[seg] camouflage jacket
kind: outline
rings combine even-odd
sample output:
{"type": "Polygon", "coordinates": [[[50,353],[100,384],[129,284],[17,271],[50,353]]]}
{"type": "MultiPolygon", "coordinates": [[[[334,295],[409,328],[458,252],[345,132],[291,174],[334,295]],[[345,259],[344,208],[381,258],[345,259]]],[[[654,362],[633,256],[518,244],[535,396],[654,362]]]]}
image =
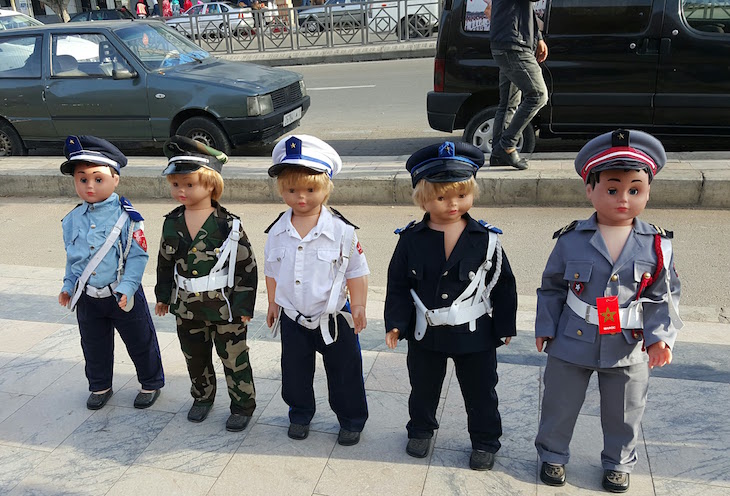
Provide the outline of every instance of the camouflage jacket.
{"type": "Polygon", "coordinates": [[[221,292],[228,298],[234,319],[238,319],[242,316],[253,316],[258,278],[256,262],[248,239],[241,226],[235,269],[234,287],[221,290],[196,293],[186,291],[180,287],[175,303],[171,303],[174,299],[174,267],[179,275],[188,278],[194,278],[208,275],[218,261],[217,254],[230,232],[235,216],[213,200],[214,211],[206,220],[198,234],[192,240],[187,228],[184,216],[185,207],[181,206],[166,215],[158,257],[157,282],[155,289],[156,301],[171,305],[170,312],[184,319],[212,321],[227,321],[229,317],[228,306],[221,292]]]}

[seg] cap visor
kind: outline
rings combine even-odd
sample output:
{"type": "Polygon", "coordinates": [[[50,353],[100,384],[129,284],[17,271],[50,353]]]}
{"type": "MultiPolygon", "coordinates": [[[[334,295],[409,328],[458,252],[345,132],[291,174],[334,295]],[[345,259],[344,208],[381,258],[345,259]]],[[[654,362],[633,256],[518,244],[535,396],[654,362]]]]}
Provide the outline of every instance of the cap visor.
{"type": "Polygon", "coordinates": [[[284,162],[273,165],[268,169],[268,173],[270,177],[275,177],[279,175],[284,170],[288,168],[296,168],[305,169],[309,171],[313,174],[326,174],[326,171],[303,165],[300,163],[288,163],[284,162]]]}
{"type": "Polygon", "coordinates": [[[163,171],[162,174],[164,176],[174,174],[184,174],[193,172],[204,166],[198,163],[182,162],[177,162],[168,165],[163,171]]]}

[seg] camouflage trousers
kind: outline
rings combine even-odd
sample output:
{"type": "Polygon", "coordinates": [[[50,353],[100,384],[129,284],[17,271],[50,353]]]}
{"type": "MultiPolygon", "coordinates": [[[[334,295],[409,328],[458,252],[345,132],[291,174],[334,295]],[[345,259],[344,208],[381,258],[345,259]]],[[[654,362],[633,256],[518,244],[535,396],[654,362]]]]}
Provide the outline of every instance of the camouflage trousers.
{"type": "Polygon", "coordinates": [[[246,324],[241,323],[215,322],[183,319],[177,317],[177,332],[191,381],[191,396],[199,403],[213,403],[216,395],[216,380],[212,358],[213,343],[224,368],[228,391],[231,401],[231,412],[251,416],[256,407],[254,382],[250,364],[246,340],[247,330],[246,324]]]}

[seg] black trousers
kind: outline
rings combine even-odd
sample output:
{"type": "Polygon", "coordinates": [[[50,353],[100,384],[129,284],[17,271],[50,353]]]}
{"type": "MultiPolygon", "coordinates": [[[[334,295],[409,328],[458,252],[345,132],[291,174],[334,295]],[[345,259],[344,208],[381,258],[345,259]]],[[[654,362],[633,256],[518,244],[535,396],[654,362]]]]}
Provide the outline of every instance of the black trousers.
{"type": "Polygon", "coordinates": [[[409,340],[408,347],[407,363],[412,391],[409,400],[409,408],[410,420],[407,425],[409,438],[430,439],[439,425],[436,419],[436,412],[445,375],[448,358],[453,358],[457,377],[464,399],[468,420],[468,429],[472,443],[472,448],[496,453],[501,446],[499,439],[502,434],[501,419],[498,409],[498,400],[495,388],[498,383],[496,353],[495,349],[480,352],[461,354],[451,354],[425,349],[416,342],[409,340]]]}
{"type": "Polygon", "coordinates": [[[164,376],[156,333],[141,285],[134,297],[134,306],[128,313],[120,309],[114,296],[103,298],[93,298],[83,293],[77,304],[77,316],[81,337],[81,343],[86,363],[85,371],[89,384],[89,391],[100,391],[112,387],[114,351],[114,327],[118,331],[136,368],[138,380],[143,389],[152,390],[164,387],[164,376]]]}
{"type": "Polygon", "coordinates": [[[282,368],[282,397],[289,407],[289,418],[292,423],[307,425],[312,421],[316,408],[313,385],[315,369],[315,352],[322,354],[326,373],[329,396],[329,403],[342,428],[354,432],[362,431],[368,416],[368,412],[363,377],[361,350],[358,337],[342,316],[338,315],[339,336],[335,342],[325,346],[319,330],[310,330],[294,322],[282,312],[281,316],[282,368]]]}

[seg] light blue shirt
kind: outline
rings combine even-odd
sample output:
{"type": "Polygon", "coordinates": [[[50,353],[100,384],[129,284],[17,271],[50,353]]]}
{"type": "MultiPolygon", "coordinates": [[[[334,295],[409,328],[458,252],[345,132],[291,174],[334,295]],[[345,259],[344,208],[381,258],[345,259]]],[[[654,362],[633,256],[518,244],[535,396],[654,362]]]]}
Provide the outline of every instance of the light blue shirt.
{"type": "MultiPolygon", "coordinates": [[[[62,291],[72,296],[74,285],[97,250],[101,248],[122,213],[121,203],[117,194],[113,193],[108,199],[97,203],[84,202],[73,210],[62,220],[63,238],[67,255],[66,269],[62,291]]],[[[124,268],[124,273],[116,292],[131,297],[139,287],[149,255],[136,239],[129,239],[130,218],[123,227],[120,237],[122,246],[126,248],[128,243],[132,243],[124,268]]],[[[89,277],[87,284],[97,288],[102,288],[115,282],[117,278],[118,261],[123,252],[118,239],[89,277]]],[[[134,231],[143,230],[143,222],[135,222],[134,231]]]]}

